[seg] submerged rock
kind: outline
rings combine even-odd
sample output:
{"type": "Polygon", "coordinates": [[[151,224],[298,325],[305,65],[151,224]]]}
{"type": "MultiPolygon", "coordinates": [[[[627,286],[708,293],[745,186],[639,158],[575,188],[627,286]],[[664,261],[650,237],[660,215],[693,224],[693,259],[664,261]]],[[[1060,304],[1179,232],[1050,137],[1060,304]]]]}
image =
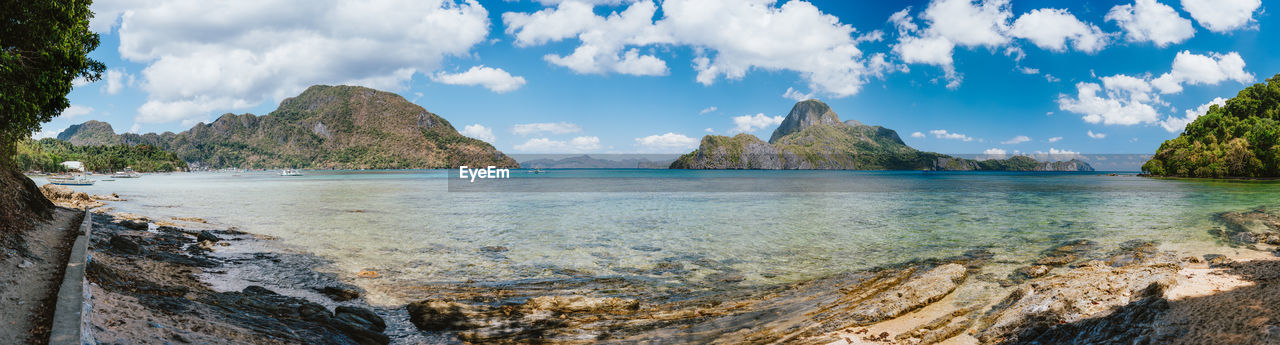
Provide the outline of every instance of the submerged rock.
{"type": "Polygon", "coordinates": [[[142,250],[136,238],[130,236],[120,235],[113,235],[109,242],[112,248],[116,251],[122,254],[133,255],[141,254],[142,250]]]}
{"type": "Polygon", "coordinates": [[[196,237],[197,241],[202,242],[209,242],[211,243],[220,241],[221,239],[210,231],[204,230],[198,233],[196,237]]]}
{"type": "Polygon", "coordinates": [[[559,313],[600,313],[633,311],[638,309],[640,305],[636,300],[616,298],[603,298],[583,296],[542,296],[529,299],[523,306],[526,310],[533,311],[544,310],[559,313]]]}
{"type": "Polygon", "coordinates": [[[360,297],[360,293],[357,288],[349,286],[326,286],[317,290],[334,301],[342,302],[352,300],[360,297]]]}

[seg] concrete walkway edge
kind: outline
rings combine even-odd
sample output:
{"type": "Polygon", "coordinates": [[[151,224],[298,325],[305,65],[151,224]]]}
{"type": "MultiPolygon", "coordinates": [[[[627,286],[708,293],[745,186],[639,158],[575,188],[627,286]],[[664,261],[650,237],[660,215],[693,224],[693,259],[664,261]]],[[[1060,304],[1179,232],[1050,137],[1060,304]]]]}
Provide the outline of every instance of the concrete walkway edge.
{"type": "Polygon", "coordinates": [[[85,273],[90,257],[87,249],[92,228],[92,215],[86,208],[84,218],[79,228],[79,232],[72,247],[68,262],[58,294],[49,342],[49,345],[96,344],[89,327],[89,315],[91,311],[90,298],[90,291],[85,273]]]}

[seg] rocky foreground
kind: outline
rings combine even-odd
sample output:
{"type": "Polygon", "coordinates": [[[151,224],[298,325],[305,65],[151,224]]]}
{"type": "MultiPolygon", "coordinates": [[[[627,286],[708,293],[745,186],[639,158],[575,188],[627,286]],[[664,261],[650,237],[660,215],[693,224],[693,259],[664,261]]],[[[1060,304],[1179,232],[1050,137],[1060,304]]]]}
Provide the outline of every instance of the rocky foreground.
{"type": "MultiPolygon", "coordinates": [[[[364,304],[360,290],[314,270],[327,263],[312,257],[259,250],[263,239],[234,230],[190,230],[143,218],[97,215],[88,275],[93,298],[92,333],[102,343],[386,344],[391,343],[542,343],[565,344],[609,343],[822,344],[1022,344],[1090,343],[1127,344],[1280,344],[1280,263],[1268,252],[1280,245],[1280,218],[1267,209],[1217,214],[1221,226],[1210,231],[1224,243],[1254,256],[1251,261],[1237,261],[1221,255],[1192,256],[1163,250],[1154,242],[1135,241],[1106,247],[1083,239],[1061,243],[1030,262],[1002,262],[980,249],[952,258],[918,261],[842,274],[788,285],[712,290],[706,293],[651,290],[639,283],[618,278],[585,277],[576,281],[506,284],[465,283],[431,289],[430,297],[403,306],[375,307],[364,304]]],[[[715,276],[728,285],[741,279],[731,275],[715,276]]],[[[660,266],[653,269],[680,272],[680,266],[660,266]]]]}

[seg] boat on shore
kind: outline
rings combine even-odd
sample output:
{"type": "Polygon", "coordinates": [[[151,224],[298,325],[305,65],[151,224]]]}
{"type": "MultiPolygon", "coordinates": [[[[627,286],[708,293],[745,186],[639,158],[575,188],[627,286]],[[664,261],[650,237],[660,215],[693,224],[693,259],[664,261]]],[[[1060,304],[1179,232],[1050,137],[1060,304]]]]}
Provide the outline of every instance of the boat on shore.
{"type": "Polygon", "coordinates": [[[297,170],[293,169],[285,169],[281,171],[280,176],[303,176],[301,172],[297,170]]]}
{"type": "Polygon", "coordinates": [[[93,185],[95,181],[83,175],[79,175],[75,176],[52,176],[47,178],[48,182],[52,184],[59,185],[84,186],[93,185]]]}
{"type": "Polygon", "coordinates": [[[118,171],[111,175],[112,178],[137,178],[141,177],[141,174],[137,172],[130,168],[125,168],[124,170],[118,171]]]}

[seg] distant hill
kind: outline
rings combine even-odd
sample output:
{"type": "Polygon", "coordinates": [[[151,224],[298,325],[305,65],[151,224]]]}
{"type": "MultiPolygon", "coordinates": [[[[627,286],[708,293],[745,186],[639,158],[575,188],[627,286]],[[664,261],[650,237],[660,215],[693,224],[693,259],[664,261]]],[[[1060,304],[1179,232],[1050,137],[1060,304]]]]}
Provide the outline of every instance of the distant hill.
{"type": "Polygon", "coordinates": [[[1247,178],[1280,177],[1280,99],[1280,74],[1270,78],[1264,83],[1256,84],[1241,91],[1222,106],[1214,105],[1204,114],[1186,126],[1182,134],[1161,144],[1155,154],[1142,168],[1145,173],[1156,176],[1213,178],[1242,177],[1247,178]]]}
{"type": "Polygon", "coordinates": [[[111,125],[107,123],[94,120],[90,120],[80,124],[71,126],[57,135],[57,139],[69,142],[73,145],[83,146],[118,145],[122,143],[121,137],[115,133],[111,125]]]}
{"type": "Polygon", "coordinates": [[[396,168],[448,168],[460,165],[518,167],[518,163],[486,142],[463,136],[446,120],[395,94],[357,86],[312,86],[296,97],[285,99],[276,110],[265,116],[225,114],[209,124],[201,123],[182,133],[115,134],[109,124],[93,121],[72,127],[58,135],[59,139],[81,144],[120,143],[131,145],[146,144],[172,152],[195,167],[220,168],[228,167],[251,168],[373,169],[396,168]]]}
{"type": "Polygon", "coordinates": [[[625,158],[616,160],[595,158],[587,155],[571,157],[559,159],[554,159],[546,158],[530,160],[521,162],[522,167],[533,169],[651,169],[667,169],[671,162],[670,158],[663,161],[656,161],[645,158],[625,158]]]}
{"type": "Polygon", "coordinates": [[[856,170],[988,170],[1011,171],[1094,171],[1087,163],[1077,160],[1065,162],[1039,162],[1029,157],[1019,156],[1008,159],[978,161],[918,150],[906,145],[894,130],[878,126],[869,126],[853,120],[841,122],[837,114],[825,103],[815,100],[807,100],[796,103],[767,143],[752,135],[740,134],[732,137],[709,135],[703,138],[698,149],[679,158],[670,167],[674,169],[833,169],[856,170]]]}

